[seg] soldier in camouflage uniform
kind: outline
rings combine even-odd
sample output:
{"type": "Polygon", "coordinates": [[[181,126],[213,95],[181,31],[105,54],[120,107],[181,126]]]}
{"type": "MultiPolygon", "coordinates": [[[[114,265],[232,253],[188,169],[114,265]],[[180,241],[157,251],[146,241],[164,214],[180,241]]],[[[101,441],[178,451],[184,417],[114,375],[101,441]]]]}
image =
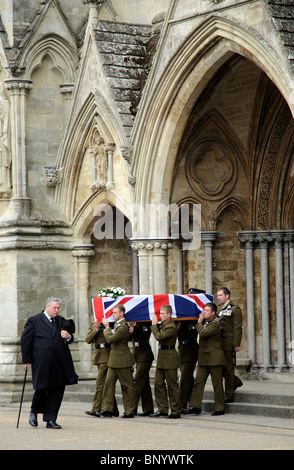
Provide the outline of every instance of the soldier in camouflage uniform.
{"type": "MultiPolygon", "coordinates": [[[[86,342],[89,344],[93,344],[94,349],[93,356],[93,364],[97,366],[98,372],[96,380],[96,388],[92,403],[92,411],[86,411],[85,413],[91,416],[99,417],[99,413],[101,410],[102,397],[104,385],[105,380],[107,372],[107,364],[109,356],[110,350],[110,345],[106,342],[103,331],[104,331],[104,325],[96,320],[96,321],[90,324],[86,338],[86,342]]],[[[116,402],[115,400],[114,416],[118,416],[119,414],[116,402]]]]}

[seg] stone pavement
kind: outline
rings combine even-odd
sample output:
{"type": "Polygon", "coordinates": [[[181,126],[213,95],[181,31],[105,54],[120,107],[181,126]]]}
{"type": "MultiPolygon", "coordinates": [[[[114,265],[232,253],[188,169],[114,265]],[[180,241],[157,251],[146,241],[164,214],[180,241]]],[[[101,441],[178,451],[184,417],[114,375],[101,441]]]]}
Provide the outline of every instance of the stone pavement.
{"type": "MultiPolygon", "coordinates": [[[[30,403],[24,402],[18,430],[16,428],[19,405],[18,403],[0,405],[0,450],[99,450],[99,458],[117,459],[121,455],[134,455],[134,463],[129,462],[129,466],[134,466],[136,462],[141,464],[158,450],[161,455],[164,451],[182,453],[188,460],[188,455],[193,455],[195,460],[199,450],[289,450],[294,448],[294,419],[288,419],[256,415],[238,414],[228,412],[224,416],[212,417],[210,412],[202,412],[199,416],[183,415],[181,419],[173,420],[162,418],[136,417],[132,419],[88,417],[84,412],[91,409],[91,402],[74,401],[68,401],[65,396],[57,422],[62,426],[61,430],[46,429],[40,415],[38,428],[32,428],[28,423],[30,403]],[[140,450],[139,454],[134,453],[134,449],[140,450]]],[[[247,381],[242,388],[246,389],[247,395],[259,393],[269,394],[274,397],[286,396],[293,397],[294,383],[270,383],[266,381],[251,381],[247,381]]],[[[99,461],[104,464],[118,463],[114,460],[113,462],[99,461]]],[[[155,464],[164,463],[156,461],[155,464]]]]}

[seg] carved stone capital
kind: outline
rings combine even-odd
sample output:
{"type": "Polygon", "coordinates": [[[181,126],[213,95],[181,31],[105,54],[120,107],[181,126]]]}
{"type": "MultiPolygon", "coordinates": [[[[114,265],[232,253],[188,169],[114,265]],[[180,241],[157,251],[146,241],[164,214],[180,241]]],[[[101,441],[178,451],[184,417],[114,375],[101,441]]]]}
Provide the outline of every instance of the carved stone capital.
{"type": "Polygon", "coordinates": [[[175,243],[170,240],[148,240],[147,239],[140,241],[139,240],[131,242],[131,247],[133,250],[140,251],[145,250],[146,252],[150,252],[154,250],[161,250],[165,251],[174,247],[175,243]]]}
{"type": "Polygon", "coordinates": [[[113,154],[115,146],[115,143],[105,143],[104,147],[106,152],[109,154],[113,154]]]}
{"type": "Polygon", "coordinates": [[[215,241],[218,235],[218,231],[202,231],[201,234],[201,240],[203,240],[205,242],[211,242],[215,241]]]}
{"type": "Polygon", "coordinates": [[[75,245],[73,248],[72,252],[72,256],[76,258],[89,258],[94,256],[95,254],[95,252],[94,245],[90,244],[91,245],[75,245]]]}
{"type": "Polygon", "coordinates": [[[74,88],[74,84],[72,83],[66,83],[61,85],[60,86],[60,93],[65,94],[70,94],[72,93],[74,88]]]}
{"type": "Polygon", "coordinates": [[[98,192],[103,191],[107,189],[107,183],[101,182],[98,181],[98,182],[93,183],[90,187],[93,192],[98,192]]]}
{"type": "Polygon", "coordinates": [[[33,87],[32,82],[33,84],[32,80],[20,79],[8,79],[4,81],[5,83],[5,88],[8,90],[22,90],[26,91],[32,89],[33,87]]]}
{"type": "Polygon", "coordinates": [[[82,0],[82,3],[85,4],[99,6],[97,5],[102,5],[104,2],[104,0],[82,0]]]}
{"type": "Polygon", "coordinates": [[[266,247],[282,248],[285,243],[289,243],[289,245],[293,242],[294,230],[264,230],[260,231],[246,231],[238,233],[238,238],[242,248],[268,248],[266,247]]]}

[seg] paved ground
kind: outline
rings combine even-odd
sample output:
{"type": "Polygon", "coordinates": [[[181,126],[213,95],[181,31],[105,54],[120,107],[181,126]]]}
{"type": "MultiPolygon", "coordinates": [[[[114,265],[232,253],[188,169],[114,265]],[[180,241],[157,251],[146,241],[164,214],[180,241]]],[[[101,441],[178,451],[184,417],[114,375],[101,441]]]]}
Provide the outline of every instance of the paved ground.
{"type": "MultiPolygon", "coordinates": [[[[208,413],[203,413],[198,416],[184,416],[177,420],[171,420],[164,418],[147,418],[137,416],[133,419],[109,418],[96,418],[87,416],[84,412],[92,406],[84,403],[63,401],[57,422],[62,426],[61,430],[46,429],[40,417],[38,428],[32,428],[28,423],[30,403],[23,404],[19,428],[16,429],[18,413],[18,404],[9,404],[0,406],[0,450],[94,450],[105,451],[98,453],[101,464],[114,464],[119,462],[111,459],[118,459],[121,455],[125,458],[134,458],[134,462],[120,462],[130,467],[134,467],[136,463],[152,464],[147,459],[151,459],[152,451],[169,451],[182,451],[183,459],[188,459],[186,464],[192,463],[189,457],[195,462],[199,450],[289,450],[294,448],[294,420],[227,414],[223,416],[213,417],[208,413]],[[134,448],[141,452],[133,453],[134,448]],[[102,461],[103,457],[109,460],[102,461]]],[[[273,392],[278,393],[280,388],[280,383],[273,392]]],[[[293,384],[288,391],[292,392],[293,384]]]]}

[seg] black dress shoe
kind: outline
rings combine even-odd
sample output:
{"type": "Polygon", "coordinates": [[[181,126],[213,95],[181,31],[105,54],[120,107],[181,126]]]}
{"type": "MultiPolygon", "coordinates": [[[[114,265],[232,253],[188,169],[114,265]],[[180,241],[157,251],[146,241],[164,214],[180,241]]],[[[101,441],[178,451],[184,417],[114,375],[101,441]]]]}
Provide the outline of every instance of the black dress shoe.
{"type": "Polygon", "coordinates": [[[59,425],[54,421],[48,421],[46,427],[46,428],[53,429],[61,429],[61,426],[59,425]]]}
{"type": "Polygon", "coordinates": [[[30,412],[29,423],[32,427],[36,427],[38,426],[37,415],[36,413],[30,412]]]}
{"type": "Polygon", "coordinates": [[[234,401],[234,399],[225,398],[225,403],[233,403],[234,401]]]}
{"type": "Polygon", "coordinates": [[[91,411],[87,411],[84,413],[90,416],[100,417],[100,416],[99,412],[91,411]]]}
{"type": "Polygon", "coordinates": [[[112,417],[113,415],[114,414],[107,410],[103,410],[98,413],[100,415],[98,416],[107,417],[112,417]]]}
{"type": "Polygon", "coordinates": [[[123,418],[134,418],[134,414],[129,413],[125,413],[124,411],[124,414],[120,417],[123,418]]]}
{"type": "Polygon", "coordinates": [[[159,411],[157,411],[157,412],[149,414],[149,417],[167,417],[168,415],[167,413],[163,413],[159,411]]]}
{"type": "Polygon", "coordinates": [[[182,410],[182,413],[185,414],[194,414],[199,415],[201,413],[201,409],[200,409],[196,407],[191,406],[189,407],[184,410],[182,410]]]}
{"type": "Polygon", "coordinates": [[[211,416],[218,416],[223,415],[226,413],[223,411],[213,411],[215,412],[211,413],[211,416]]]}
{"type": "Polygon", "coordinates": [[[149,411],[145,411],[137,414],[139,415],[137,416],[144,416],[142,417],[150,416],[150,414],[153,414],[153,411],[147,412],[149,411]]]}
{"type": "Polygon", "coordinates": [[[168,415],[167,418],[172,419],[176,419],[181,418],[181,415],[179,414],[174,414],[172,413],[168,415]]]}

